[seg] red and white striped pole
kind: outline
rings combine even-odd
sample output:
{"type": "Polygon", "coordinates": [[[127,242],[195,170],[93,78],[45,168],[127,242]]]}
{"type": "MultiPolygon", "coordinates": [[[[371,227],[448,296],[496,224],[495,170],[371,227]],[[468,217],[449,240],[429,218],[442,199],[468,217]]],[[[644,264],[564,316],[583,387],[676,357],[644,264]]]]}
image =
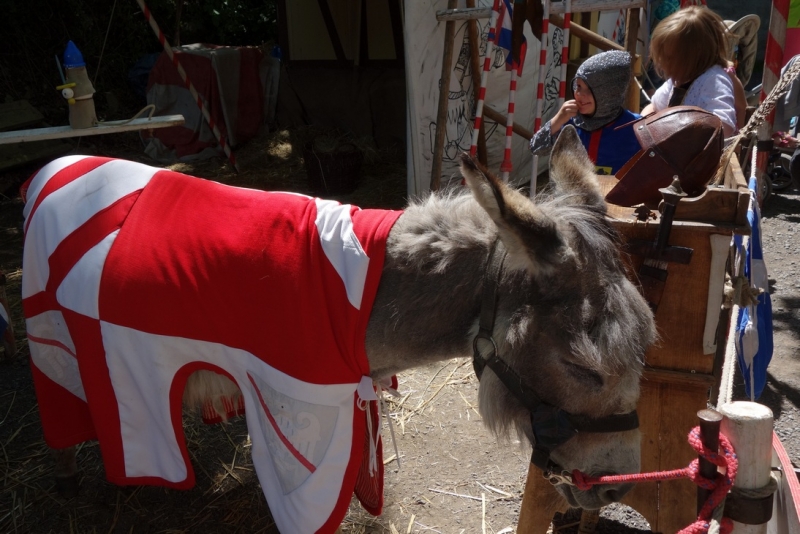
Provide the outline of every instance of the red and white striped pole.
{"type": "MultiPolygon", "coordinates": [[[[541,123],[544,97],[544,86],[546,78],[547,64],[547,51],[549,47],[549,26],[550,4],[550,0],[543,0],[542,30],[540,44],[540,55],[535,113],[533,133],[538,132],[541,127],[541,123]]],[[[532,158],[531,181],[529,194],[532,199],[535,195],[537,178],[538,176],[538,156],[534,155],[532,158]]]]}
{"type": "Polygon", "coordinates": [[[186,74],[177,57],[173,52],[172,48],[151,13],[144,0],[137,0],[138,5],[142,10],[146,19],[155,33],[164,50],[177,70],[186,87],[190,92],[200,110],[203,116],[237,173],[239,169],[234,156],[225,138],[219,130],[216,123],[211,116],[204,101],[186,74]]]}
{"type": "Polygon", "coordinates": [[[500,167],[501,177],[504,182],[508,182],[510,173],[513,169],[513,164],[511,158],[511,152],[513,137],[513,120],[515,108],[515,96],[517,85],[517,79],[521,76],[522,70],[522,62],[517,60],[511,71],[509,97],[506,130],[504,157],[500,167]]]}
{"type": "MultiPolygon", "coordinates": [[[[762,88],[759,101],[763,102],[779,80],[783,61],[783,57],[790,0],[773,0],[765,53],[765,66],[762,79],[762,88]]],[[[762,190],[761,181],[767,179],[766,172],[769,156],[773,148],[772,131],[774,120],[774,110],[769,113],[766,120],[759,126],[757,136],[757,156],[756,167],[758,171],[756,175],[757,183],[757,200],[760,206],[763,199],[759,197],[762,190]]]]}
{"type": "Polygon", "coordinates": [[[559,110],[565,100],[567,79],[567,70],[569,58],[569,43],[570,35],[571,13],[571,0],[564,0],[564,7],[565,11],[564,15],[563,42],[561,58],[562,59],[560,75],[559,92],[559,97],[558,104],[559,110]]]}
{"type": "Polygon", "coordinates": [[[490,22],[489,31],[483,69],[481,76],[481,82],[480,89],[476,106],[476,113],[470,151],[470,155],[474,157],[477,153],[477,147],[480,129],[482,121],[483,109],[489,72],[490,72],[493,54],[493,50],[498,32],[499,10],[500,0],[494,0],[490,22]]]}
{"type": "MultiPolygon", "coordinates": [[[[520,57],[513,57],[513,38],[512,41],[512,50],[509,56],[516,62],[511,65],[509,95],[507,114],[504,155],[500,168],[502,180],[507,183],[513,168],[513,164],[511,158],[511,153],[513,137],[513,120],[515,109],[515,96],[518,76],[521,76],[522,62],[520,57]]],[[[504,7],[502,7],[498,28],[502,27],[503,22],[503,18],[510,15],[504,7]]]]}

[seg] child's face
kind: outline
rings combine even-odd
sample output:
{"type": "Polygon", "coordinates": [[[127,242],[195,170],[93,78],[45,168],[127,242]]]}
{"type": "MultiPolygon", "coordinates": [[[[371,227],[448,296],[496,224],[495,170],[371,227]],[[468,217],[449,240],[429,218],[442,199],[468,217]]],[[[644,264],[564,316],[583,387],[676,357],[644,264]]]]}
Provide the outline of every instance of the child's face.
{"type": "Polygon", "coordinates": [[[578,106],[578,110],[581,115],[587,116],[591,116],[595,113],[596,107],[595,100],[591,90],[585,82],[580,78],[576,78],[573,89],[575,100],[578,106]]]}

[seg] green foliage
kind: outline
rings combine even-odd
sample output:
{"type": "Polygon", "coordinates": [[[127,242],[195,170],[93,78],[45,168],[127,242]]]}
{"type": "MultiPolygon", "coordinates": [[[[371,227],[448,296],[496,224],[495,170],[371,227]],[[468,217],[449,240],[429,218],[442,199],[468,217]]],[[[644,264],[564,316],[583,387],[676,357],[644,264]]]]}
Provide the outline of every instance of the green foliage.
{"type": "MultiPolygon", "coordinates": [[[[98,94],[95,99],[100,119],[112,120],[127,118],[140,109],[143,103],[135,94],[128,80],[128,72],[144,55],[162,52],[162,47],[135,0],[1,0],[0,5],[0,33],[3,37],[3,47],[0,51],[0,101],[26,99],[42,111],[53,124],[64,124],[67,109],[55,86],[62,84],[54,57],[62,58],[67,42],[71,39],[83,54],[89,75],[98,94]],[[120,103],[116,109],[103,109],[111,100],[120,103]],[[114,99],[104,98],[105,93],[113,93],[114,99]]],[[[182,44],[199,42],[221,45],[259,45],[277,36],[277,0],[185,0],[180,19],[180,40],[182,44]]],[[[145,0],[154,18],[170,43],[175,44],[177,0],[145,0]]]]}
{"type": "Polygon", "coordinates": [[[207,36],[216,35],[218,40],[213,43],[238,46],[249,45],[257,45],[270,40],[275,40],[277,36],[277,7],[275,1],[255,0],[197,0],[184,5],[181,32],[183,42],[209,42],[207,36]],[[187,39],[183,38],[184,31],[187,39]]]}

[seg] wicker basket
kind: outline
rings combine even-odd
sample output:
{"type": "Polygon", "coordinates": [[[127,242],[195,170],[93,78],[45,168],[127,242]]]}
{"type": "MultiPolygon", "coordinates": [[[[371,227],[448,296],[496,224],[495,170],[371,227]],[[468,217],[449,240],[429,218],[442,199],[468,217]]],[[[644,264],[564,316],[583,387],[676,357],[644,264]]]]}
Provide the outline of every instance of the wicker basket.
{"type": "Polygon", "coordinates": [[[363,153],[357,146],[351,143],[340,144],[334,152],[323,152],[314,149],[313,143],[306,143],[303,149],[304,163],[308,178],[309,187],[314,194],[342,194],[349,193],[355,190],[359,183],[363,158],[363,153]]]}

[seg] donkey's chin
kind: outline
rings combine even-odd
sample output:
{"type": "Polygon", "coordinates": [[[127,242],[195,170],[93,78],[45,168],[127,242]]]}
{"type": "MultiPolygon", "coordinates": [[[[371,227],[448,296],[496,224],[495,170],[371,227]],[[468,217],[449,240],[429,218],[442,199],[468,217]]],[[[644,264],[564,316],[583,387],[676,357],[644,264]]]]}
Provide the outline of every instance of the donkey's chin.
{"type": "Polygon", "coordinates": [[[590,510],[598,509],[604,506],[620,501],[632,488],[635,484],[626,484],[604,485],[594,486],[590,489],[586,491],[581,490],[574,486],[562,484],[555,487],[559,492],[572,507],[580,508],[590,510]]]}

